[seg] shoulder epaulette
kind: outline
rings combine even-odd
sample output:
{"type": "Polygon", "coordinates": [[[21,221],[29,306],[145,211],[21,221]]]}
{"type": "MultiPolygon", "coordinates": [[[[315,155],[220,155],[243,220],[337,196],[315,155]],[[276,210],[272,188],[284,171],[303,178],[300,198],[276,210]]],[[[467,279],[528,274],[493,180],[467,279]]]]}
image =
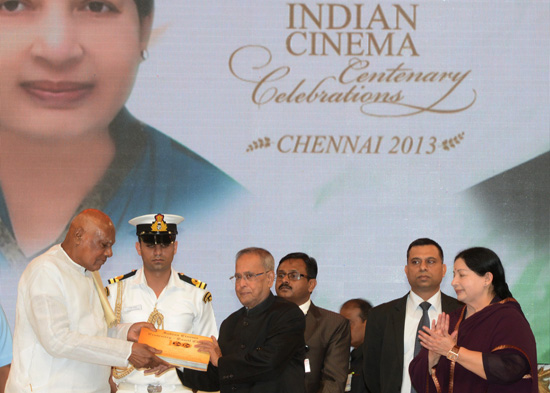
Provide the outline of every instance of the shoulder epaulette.
{"type": "Polygon", "coordinates": [[[182,273],[178,273],[179,278],[183,281],[195,286],[201,289],[205,289],[207,286],[207,284],[199,280],[192,278],[189,277],[182,273]]]}
{"type": "Polygon", "coordinates": [[[113,284],[120,281],[133,276],[136,274],[137,270],[132,270],[132,271],[123,275],[118,276],[110,279],[108,281],[109,284],[113,284]]]}

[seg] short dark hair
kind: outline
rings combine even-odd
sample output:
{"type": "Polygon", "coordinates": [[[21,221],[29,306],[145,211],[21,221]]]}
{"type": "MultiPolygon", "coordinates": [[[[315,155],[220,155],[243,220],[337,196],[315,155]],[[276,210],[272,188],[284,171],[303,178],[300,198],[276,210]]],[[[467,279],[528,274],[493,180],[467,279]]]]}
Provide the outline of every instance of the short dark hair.
{"type": "Polygon", "coordinates": [[[497,254],[488,248],[480,247],[473,247],[459,252],[454,260],[463,259],[467,267],[481,277],[485,275],[488,272],[492,273],[493,277],[492,284],[496,295],[501,299],[513,297],[506,282],[504,268],[497,254]]]}
{"type": "Polygon", "coordinates": [[[318,272],[318,268],[316,260],[304,253],[300,252],[297,252],[288,254],[281,259],[278,265],[278,267],[285,261],[291,259],[300,259],[305,263],[306,267],[306,273],[309,279],[316,279],[317,274],[318,272]]]}
{"type": "Polygon", "coordinates": [[[410,251],[413,247],[420,246],[432,245],[436,247],[438,249],[442,263],[444,260],[444,254],[442,249],[440,245],[435,241],[431,239],[427,238],[420,238],[415,240],[408,246],[407,253],[407,262],[409,258],[410,251]]]}
{"type": "Polygon", "coordinates": [[[148,16],[152,13],[154,6],[154,0],[134,0],[135,3],[137,8],[138,13],[140,20],[148,16]]]}
{"type": "Polygon", "coordinates": [[[371,303],[364,299],[360,298],[354,298],[356,299],[351,299],[345,302],[341,307],[341,309],[346,308],[358,308],[360,309],[360,313],[359,315],[363,322],[367,320],[367,314],[369,310],[373,307],[371,303]]]}

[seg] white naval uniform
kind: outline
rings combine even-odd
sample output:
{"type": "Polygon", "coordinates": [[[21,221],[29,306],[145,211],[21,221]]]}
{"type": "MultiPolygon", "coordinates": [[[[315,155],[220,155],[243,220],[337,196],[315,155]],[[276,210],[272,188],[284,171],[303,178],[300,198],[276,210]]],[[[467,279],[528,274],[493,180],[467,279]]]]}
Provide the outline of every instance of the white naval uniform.
{"type": "MultiPolygon", "coordinates": [[[[209,292],[182,280],[174,269],[171,269],[171,275],[167,285],[158,297],[147,284],[143,269],[138,269],[134,275],[121,280],[122,291],[121,323],[130,323],[147,321],[154,308],[164,316],[164,329],[167,330],[188,333],[210,337],[211,335],[218,336],[217,328],[209,292]]],[[[192,391],[182,386],[175,370],[171,369],[159,377],[152,375],[144,375],[143,371],[135,370],[127,376],[114,380],[119,385],[119,391],[147,391],[147,385],[176,386],[187,391],[192,391]],[[135,390],[129,390],[129,385],[134,385],[135,390]],[[144,386],[140,390],[139,386],[144,386]]],[[[114,311],[116,306],[118,283],[108,285],[109,301],[114,311]]],[[[173,389],[163,389],[164,392],[173,389]]]]}
{"type": "Polygon", "coordinates": [[[13,345],[13,359],[5,392],[14,393],[28,392],[39,393],[45,392],[66,393],[106,393],[110,390],[108,380],[112,365],[122,367],[127,365],[133,343],[126,341],[129,325],[109,331],[106,324],[103,310],[90,272],[70,259],[60,245],[56,245],[30,263],[23,273],[19,282],[13,345]],[[118,336],[123,339],[108,338],[108,333],[118,336]]]}

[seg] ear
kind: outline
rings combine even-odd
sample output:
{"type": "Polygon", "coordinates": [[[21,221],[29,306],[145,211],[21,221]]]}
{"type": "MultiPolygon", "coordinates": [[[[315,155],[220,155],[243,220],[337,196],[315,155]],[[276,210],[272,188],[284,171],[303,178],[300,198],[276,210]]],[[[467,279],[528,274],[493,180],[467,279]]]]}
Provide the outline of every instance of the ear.
{"type": "Polygon", "coordinates": [[[309,293],[312,293],[314,289],[315,288],[317,283],[316,279],[310,279],[308,282],[308,289],[309,293]]]}
{"type": "Polygon", "coordinates": [[[274,271],[269,270],[266,274],[269,286],[270,289],[272,287],[275,278],[275,274],[274,271]]]}
{"type": "Polygon", "coordinates": [[[145,51],[148,47],[151,35],[152,30],[153,18],[153,9],[150,14],[142,19],[140,22],[140,43],[141,51],[145,51]]]}
{"type": "Polygon", "coordinates": [[[141,251],[141,245],[140,241],[139,241],[135,243],[135,247],[137,252],[139,256],[142,256],[141,251]]]}
{"type": "Polygon", "coordinates": [[[447,266],[444,264],[442,264],[443,274],[444,277],[445,275],[447,270],[447,266]]]}
{"type": "Polygon", "coordinates": [[[178,243],[176,240],[174,243],[174,255],[177,253],[178,243]]]}
{"type": "Polygon", "coordinates": [[[84,234],[84,230],[82,227],[77,227],[74,233],[75,243],[77,245],[79,245],[81,242],[84,234]]]}
{"type": "Polygon", "coordinates": [[[489,286],[493,281],[493,274],[490,272],[488,272],[484,275],[486,286],[489,286]]]}
{"type": "Polygon", "coordinates": [[[404,271],[407,276],[408,276],[408,263],[407,263],[404,268],[404,271]]]}

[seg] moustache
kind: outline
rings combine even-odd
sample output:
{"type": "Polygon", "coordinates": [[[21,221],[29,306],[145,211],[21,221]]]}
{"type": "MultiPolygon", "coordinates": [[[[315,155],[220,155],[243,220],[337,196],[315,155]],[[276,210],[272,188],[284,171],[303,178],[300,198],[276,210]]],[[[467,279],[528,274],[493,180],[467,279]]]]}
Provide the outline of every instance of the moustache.
{"type": "Polygon", "coordinates": [[[291,291],[292,287],[286,284],[281,284],[278,289],[279,289],[279,290],[284,288],[289,289],[290,289],[291,291]]]}

